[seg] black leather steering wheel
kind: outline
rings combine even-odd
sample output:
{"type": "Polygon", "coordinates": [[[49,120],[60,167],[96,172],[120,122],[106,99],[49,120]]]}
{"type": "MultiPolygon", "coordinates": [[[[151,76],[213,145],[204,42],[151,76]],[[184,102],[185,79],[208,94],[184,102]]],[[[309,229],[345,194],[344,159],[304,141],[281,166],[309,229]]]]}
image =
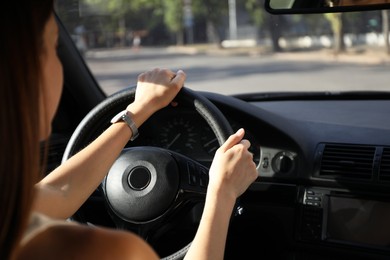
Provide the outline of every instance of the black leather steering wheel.
{"type": "MultiPolygon", "coordinates": [[[[152,244],[158,233],[164,232],[181,213],[196,203],[204,202],[208,180],[208,168],[194,160],[178,153],[158,147],[142,146],[125,148],[112,166],[100,187],[103,193],[109,214],[117,228],[133,231],[152,244]]],[[[110,96],[90,111],[77,127],[70,139],[65,150],[62,160],[64,162],[88,144],[110,125],[110,119],[134,100],[136,87],[134,86],[118,92],[110,96]]],[[[214,132],[221,146],[233,132],[228,121],[213,103],[203,96],[183,86],[175,99],[180,105],[189,106],[198,112],[206,121],[214,132]]],[[[183,258],[191,244],[187,244],[175,252],[163,258],[174,260],[183,258]]],[[[71,219],[83,223],[87,221],[76,214],[71,219]]]]}

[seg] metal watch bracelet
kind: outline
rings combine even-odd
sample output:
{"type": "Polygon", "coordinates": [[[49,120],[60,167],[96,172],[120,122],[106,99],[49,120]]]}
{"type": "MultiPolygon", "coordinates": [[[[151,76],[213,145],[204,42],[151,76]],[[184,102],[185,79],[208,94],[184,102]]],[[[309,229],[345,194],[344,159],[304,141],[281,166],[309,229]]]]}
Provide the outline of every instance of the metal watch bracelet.
{"type": "Polygon", "coordinates": [[[134,122],[130,116],[128,111],[126,110],[124,110],[119,113],[111,119],[111,123],[116,123],[120,121],[122,121],[126,123],[131,130],[132,132],[132,137],[129,139],[132,141],[136,139],[139,135],[138,129],[134,122]]]}

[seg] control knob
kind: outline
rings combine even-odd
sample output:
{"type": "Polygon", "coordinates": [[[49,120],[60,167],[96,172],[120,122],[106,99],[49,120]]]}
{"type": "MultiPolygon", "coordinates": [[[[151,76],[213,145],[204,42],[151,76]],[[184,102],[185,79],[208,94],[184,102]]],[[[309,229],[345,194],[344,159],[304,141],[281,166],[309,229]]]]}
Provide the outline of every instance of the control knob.
{"type": "Polygon", "coordinates": [[[294,156],[292,153],[284,151],[278,153],[273,157],[272,162],[272,167],[275,173],[280,173],[287,174],[293,171],[293,170],[295,166],[294,156]]]}

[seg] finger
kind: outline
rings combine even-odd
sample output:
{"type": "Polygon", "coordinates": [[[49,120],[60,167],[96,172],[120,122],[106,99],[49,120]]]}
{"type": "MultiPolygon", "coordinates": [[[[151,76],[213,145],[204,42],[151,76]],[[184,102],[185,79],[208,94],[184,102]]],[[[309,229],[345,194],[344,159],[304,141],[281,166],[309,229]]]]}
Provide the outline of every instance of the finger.
{"type": "Polygon", "coordinates": [[[182,87],[184,84],[186,78],[186,74],[183,72],[185,71],[179,70],[173,78],[172,81],[172,83],[180,87],[182,87]]]}
{"type": "Polygon", "coordinates": [[[245,147],[243,148],[249,149],[251,144],[249,140],[245,139],[243,139],[239,142],[245,147]]]}
{"type": "Polygon", "coordinates": [[[236,133],[230,136],[220,148],[223,152],[225,152],[235,145],[241,141],[245,134],[245,132],[243,128],[240,128],[236,133]]]}
{"type": "Polygon", "coordinates": [[[141,73],[140,75],[139,73],[138,80],[140,82],[146,81],[145,80],[145,73],[141,73]]]}
{"type": "Polygon", "coordinates": [[[170,80],[173,80],[171,79],[175,78],[176,74],[172,71],[169,69],[160,69],[161,74],[165,76],[170,80]]]}

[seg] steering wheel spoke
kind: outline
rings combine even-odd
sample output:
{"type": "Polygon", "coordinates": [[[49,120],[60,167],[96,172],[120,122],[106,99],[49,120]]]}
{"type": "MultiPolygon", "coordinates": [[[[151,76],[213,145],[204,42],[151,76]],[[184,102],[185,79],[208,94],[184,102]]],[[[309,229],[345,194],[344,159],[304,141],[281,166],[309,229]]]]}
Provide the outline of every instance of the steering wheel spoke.
{"type": "Polygon", "coordinates": [[[192,197],[197,198],[199,197],[204,198],[207,190],[207,186],[209,181],[209,174],[208,176],[209,169],[201,164],[189,158],[177,153],[172,152],[172,154],[175,159],[176,160],[181,173],[180,183],[179,187],[180,191],[186,195],[186,197],[192,197]]]}

